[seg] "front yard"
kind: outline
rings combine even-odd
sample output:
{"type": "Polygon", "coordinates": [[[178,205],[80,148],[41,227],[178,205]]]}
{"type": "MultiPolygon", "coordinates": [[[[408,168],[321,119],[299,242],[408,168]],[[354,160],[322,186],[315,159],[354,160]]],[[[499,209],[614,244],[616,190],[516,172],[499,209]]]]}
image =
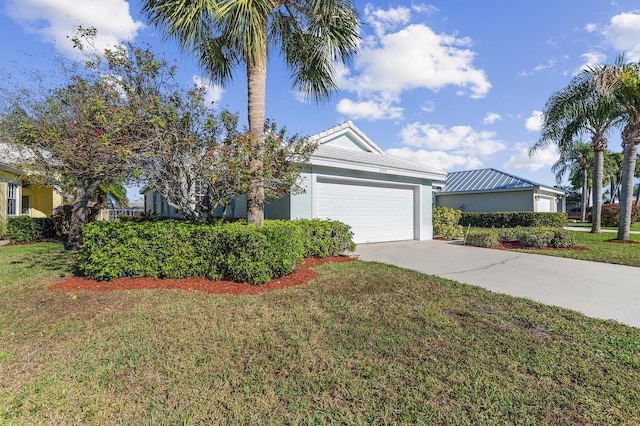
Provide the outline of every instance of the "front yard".
{"type": "Polygon", "coordinates": [[[219,296],[192,291],[152,290],[71,293],[46,289],[71,274],[75,254],[62,252],[62,245],[48,243],[0,249],[0,414],[1,424],[254,424],[277,423],[300,424],[634,424],[640,417],[640,330],[618,324],[589,318],[570,311],[553,308],[450,281],[376,263],[355,262],[318,266],[319,278],[302,286],[250,296],[219,296]]]}

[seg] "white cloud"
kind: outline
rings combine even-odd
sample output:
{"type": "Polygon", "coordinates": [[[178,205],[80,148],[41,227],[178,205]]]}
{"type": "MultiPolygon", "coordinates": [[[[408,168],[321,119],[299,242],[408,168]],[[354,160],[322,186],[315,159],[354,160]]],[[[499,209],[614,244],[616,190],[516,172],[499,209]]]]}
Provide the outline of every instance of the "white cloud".
{"type": "Polygon", "coordinates": [[[606,60],[606,54],[599,52],[595,51],[593,52],[589,52],[581,54],[580,56],[584,61],[582,65],[573,71],[572,75],[576,75],[590,66],[604,63],[606,60]]]}
{"type": "Polygon", "coordinates": [[[590,24],[585,25],[585,30],[589,33],[591,33],[597,30],[597,25],[593,23],[588,23],[590,24]]]}
{"type": "Polygon", "coordinates": [[[469,37],[435,33],[431,28],[423,24],[409,24],[411,10],[402,7],[385,10],[368,5],[365,10],[367,19],[374,29],[374,35],[365,36],[361,49],[349,74],[341,74],[340,87],[355,92],[361,97],[375,96],[386,99],[398,99],[403,92],[416,89],[425,89],[437,91],[451,85],[462,90],[460,92],[473,98],[482,98],[489,92],[491,85],[484,71],[474,66],[475,53],[470,48],[472,41],[469,37]]]}
{"type": "Polygon", "coordinates": [[[192,78],[193,84],[199,87],[203,85],[206,89],[205,96],[205,103],[210,107],[221,100],[225,91],[221,86],[213,84],[213,85],[208,82],[200,76],[195,76],[195,74],[192,78]]]}
{"type": "Polygon", "coordinates": [[[500,114],[489,112],[485,117],[483,120],[483,123],[486,124],[492,124],[499,120],[503,119],[502,118],[500,114]]]}
{"type": "Polygon", "coordinates": [[[543,113],[537,110],[534,110],[531,116],[525,120],[525,126],[528,131],[535,132],[540,131],[542,127],[543,113]]]}
{"type": "Polygon", "coordinates": [[[390,102],[378,102],[373,100],[363,101],[354,101],[345,98],[340,100],[336,106],[336,110],[340,113],[354,120],[363,119],[374,121],[384,119],[397,119],[402,118],[403,108],[392,106],[390,102]]]}
{"type": "Polygon", "coordinates": [[[420,4],[412,4],[412,10],[413,10],[420,13],[424,13],[430,16],[439,10],[436,6],[432,5],[420,4]]]}
{"type": "Polygon", "coordinates": [[[425,165],[440,170],[449,171],[459,169],[472,169],[482,167],[482,161],[475,156],[450,154],[443,151],[429,151],[422,149],[414,150],[407,147],[402,148],[385,150],[387,154],[425,165]]]}
{"type": "Polygon", "coordinates": [[[477,131],[469,126],[455,126],[448,129],[443,126],[430,124],[413,123],[404,127],[400,133],[402,144],[413,147],[424,148],[428,150],[441,151],[446,151],[456,156],[468,158],[476,156],[487,156],[492,155],[506,148],[505,144],[495,138],[495,132],[485,131],[477,131]]]}
{"type": "Polygon", "coordinates": [[[530,171],[534,171],[552,166],[559,159],[559,154],[555,145],[546,148],[538,151],[531,157],[528,155],[529,148],[526,144],[517,144],[514,150],[514,154],[510,156],[509,160],[502,166],[508,171],[516,169],[525,169],[530,171]]]}
{"type": "Polygon", "coordinates": [[[142,22],[134,20],[130,15],[129,4],[126,0],[104,0],[98,1],[76,0],[9,0],[5,8],[6,13],[28,33],[39,35],[45,41],[54,43],[57,49],[66,54],[75,56],[72,45],[67,38],[75,34],[75,28],[80,25],[86,28],[93,27],[98,30],[95,45],[99,50],[119,44],[123,40],[135,38],[138,31],[144,26],[142,22]]]}
{"type": "Polygon", "coordinates": [[[609,44],[620,53],[625,53],[626,59],[632,61],[636,61],[640,60],[640,45],[637,40],[640,40],[640,12],[627,12],[612,17],[608,26],[603,31],[603,35],[608,44],[609,44]]]}

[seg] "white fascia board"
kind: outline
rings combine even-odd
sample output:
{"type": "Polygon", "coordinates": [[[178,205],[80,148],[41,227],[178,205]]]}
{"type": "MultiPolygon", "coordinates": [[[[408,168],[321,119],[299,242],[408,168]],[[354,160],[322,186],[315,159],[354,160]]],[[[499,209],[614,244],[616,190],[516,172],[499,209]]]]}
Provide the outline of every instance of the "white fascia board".
{"type": "Polygon", "coordinates": [[[312,158],[310,162],[311,166],[320,166],[345,170],[350,170],[374,173],[393,176],[407,177],[431,180],[442,180],[446,178],[446,174],[438,173],[431,173],[407,170],[403,170],[389,167],[377,166],[372,166],[348,162],[342,162],[334,160],[312,158]]]}

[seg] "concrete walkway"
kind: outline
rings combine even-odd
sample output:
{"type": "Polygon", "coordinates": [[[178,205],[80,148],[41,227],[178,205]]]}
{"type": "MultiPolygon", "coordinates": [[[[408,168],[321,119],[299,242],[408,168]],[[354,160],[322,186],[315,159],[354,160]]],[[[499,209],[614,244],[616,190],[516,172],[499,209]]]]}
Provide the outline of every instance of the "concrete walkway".
{"type": "Polygon", "coordinates": [[[444,241],[430,240],[363,244],[358,246],[356,253],[361,260],[382,262],[485,288],[492,291],[526,298],[546,304],[572,309],[592,317],[603,319],[612,319],[625,324],[640,328],[640,268],[522,253],[465,246],[459,241],[444,241]]]}

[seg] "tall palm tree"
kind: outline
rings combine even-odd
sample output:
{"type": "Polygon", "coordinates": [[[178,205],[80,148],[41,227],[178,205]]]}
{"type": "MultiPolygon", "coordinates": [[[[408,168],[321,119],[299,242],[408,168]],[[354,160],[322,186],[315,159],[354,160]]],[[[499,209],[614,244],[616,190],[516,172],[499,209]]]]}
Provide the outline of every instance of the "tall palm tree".
{"type": "Polygon", "coordinates": [[[350,0],[143,0],[143,11],[154,25],[164,28],[167,37],[177,39],[185,51],[196,53],[200,65],[211,80],[220,84],[229,83],[236,67],[243,64],[246,68],[248,99],[248,120],[252,146],[255,156],[250,163],[250,169],[254,177],[247,198],[248,222],[261,224],[264,219],[264,182],[261,176],[264,149],[263,144],[265,109],[267,60],[272,51],[279,51],[290,70],[293,87],[316,101],[327,99],[337,88],[335,80],[335,66],[346,62],[355,55],[360,38],[358,13],[350,0]]]}
{"type": "Polygon", "coordinates": [[[578,173],[581,177],[581,221],[586,221],[586,212],[588,201],[588,190],[589,186],[588,177],[588,172],[593,164],[594,153],[590,145],[580,141],[575,141],[568,149],[561,151],[559,160],[553,165],[551,170],[555,173],[557,183],[561,185],[564,175],[568,172],[572,175],[578,173]]]}
{"type": "Polygon", "coordinates": [[[589,70],[585,70],[571,80],[568,86],[552,94],[545,106],[543,113],[543,125],[540,139],[533,146],[529,151],[530,155],[542,148],[551,144],[557,145],[561,154],[570,151],[574,138],[588,133],[591,137],[591,146],[594,153],[594,159],[592,181],[592,233],[601,233],[602,188],[604,153],[607,148],[607,133],[617,122],[619,115],[618,104],[607,97],[600,94],[593,79],[593,73],[589,70]]]}
{"type": "Polygon", "coordinates": [[[638,144],[640,144],[640,63],[624,63],[624,57],[620,55],[613,64],[608,64],[591,67],[592,78],[602,96],[617,102],[621,111],[621,115],[624,125],[621,135],[624,155],[624,160],[620,198],[620,215],[617,239],[622,240],[628,240],[629,236],[633,193],[633,184],[638,144]]]}
{"type": "Polygon", "coordinates": [[[617,196],[619,200],[620,187],[622,179],[622,174],[624,157],[622,153],[616,153],[606,150],[604,158],[604,167],[605,181],[608,181],[610,198],[609,202],[614,203],[617,196]]]}

